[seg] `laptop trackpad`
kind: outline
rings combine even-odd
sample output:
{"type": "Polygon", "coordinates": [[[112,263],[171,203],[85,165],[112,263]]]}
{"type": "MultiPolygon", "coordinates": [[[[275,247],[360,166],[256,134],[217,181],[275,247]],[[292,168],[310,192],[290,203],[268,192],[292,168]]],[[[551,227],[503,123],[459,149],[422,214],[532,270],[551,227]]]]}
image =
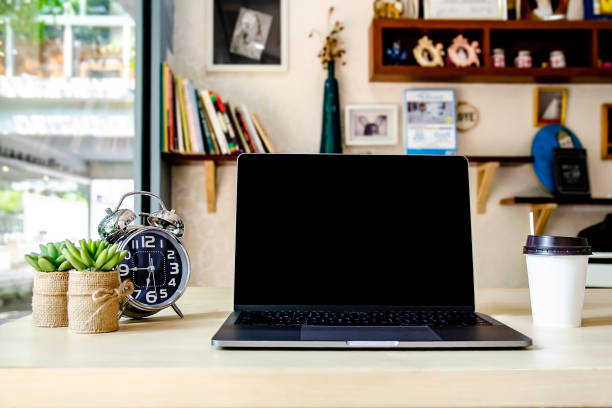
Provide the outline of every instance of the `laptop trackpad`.
{"type": "Polygon", "coordinates": [[[433,330],[425,326],[397,327],[348,326],[302,326],[300,332],[300,339],[303,341],[440,341],[441,339],[433,330]]]}

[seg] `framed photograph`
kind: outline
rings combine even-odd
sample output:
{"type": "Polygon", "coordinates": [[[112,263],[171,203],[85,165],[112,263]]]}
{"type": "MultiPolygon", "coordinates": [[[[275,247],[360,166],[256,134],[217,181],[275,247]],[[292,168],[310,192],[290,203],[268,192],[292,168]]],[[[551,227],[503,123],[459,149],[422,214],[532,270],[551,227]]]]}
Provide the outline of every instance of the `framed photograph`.
{"type": "Polygon", "coordinates": [[[534,126],[541,126],[549,124],[559,124],[563,125],[565,123],[567,100],[567,88],[536,88],[535,91],[534,116],[534,126]]]}
{"type": "Polygon", "coordinates": [[[345,141],[346,145],[393,145],[397,143],[397,105],[350,105],[345,107],[345,141]]]}
{"type": "Polygon", "coordinates": [[[207,30],[207,71],[286,71],[288,64],[288,35],[287,0],[207,0],[206,26],[207,30]]]}
{"type": "Polygon", "coordinates": [[[507,0],[473,0],[469,1],[459,0],[424,0],[424,19],[468,19],[507,20],[507,0]]]}
{"type": "Polygon", "coordinates": [[[553,150],[554,164],[555,188],[555,194],[562,196],[579,196],[590,197],[590,188],[588,172],[586,150],[582,149],[572,149],[556,148],[553,150]]]}
{"type": "Polygon", "coordinates": [[[602,141],[602,159],[612,159],[612,104],[602,104],[602,119],[601,123],[602,141]]]}
{"type": "Polygon", "coordinates": [[[455,101],[455,89],[407,89],[404,96],[404,146],[407,154],[435,154],[442,155],[457,153],[457,137],[455,101]]]}

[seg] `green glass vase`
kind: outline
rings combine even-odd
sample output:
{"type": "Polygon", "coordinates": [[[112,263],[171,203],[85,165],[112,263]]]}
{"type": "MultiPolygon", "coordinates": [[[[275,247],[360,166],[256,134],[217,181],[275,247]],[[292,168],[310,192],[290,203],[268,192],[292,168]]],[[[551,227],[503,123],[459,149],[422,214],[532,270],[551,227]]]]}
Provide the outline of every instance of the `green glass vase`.
{"type": "Polygon", "coordinates": [[[342,153],[342,146],[340,124],[340,110],[338,84],[334,74],[334,61],[330,61],[327,65],[328,71],[328,75],[324,85],[323,112],[320,149],[320,153],[342,153]]]}

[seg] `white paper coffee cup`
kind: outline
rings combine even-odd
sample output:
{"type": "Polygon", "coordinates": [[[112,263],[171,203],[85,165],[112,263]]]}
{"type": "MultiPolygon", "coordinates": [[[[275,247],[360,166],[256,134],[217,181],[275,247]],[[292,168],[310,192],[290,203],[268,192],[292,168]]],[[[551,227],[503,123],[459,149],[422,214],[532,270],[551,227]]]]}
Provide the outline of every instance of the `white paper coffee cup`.
{"type": "Polygon", "coordinates": [[[533,323],[537,326],[564,328],[580,327],[581,323],[584,300],[586,277],[586,271],[591,250],[587,240],[583,238],[547,236],[533,236],[529,235],[524,250],[526,257],[533,323]]]}

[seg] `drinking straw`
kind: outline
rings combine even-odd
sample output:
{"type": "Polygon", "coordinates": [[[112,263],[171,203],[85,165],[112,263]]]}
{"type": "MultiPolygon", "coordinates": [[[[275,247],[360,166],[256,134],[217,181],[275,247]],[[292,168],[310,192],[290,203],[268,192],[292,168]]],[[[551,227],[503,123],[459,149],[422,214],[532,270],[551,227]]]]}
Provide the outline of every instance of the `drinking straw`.
{"type": "Polygon", "coordinates": [[[529,214],[530,229],[530,233],[531,235],[535,235],[534,220],[534,214],[532,210],[529,214]]]}

